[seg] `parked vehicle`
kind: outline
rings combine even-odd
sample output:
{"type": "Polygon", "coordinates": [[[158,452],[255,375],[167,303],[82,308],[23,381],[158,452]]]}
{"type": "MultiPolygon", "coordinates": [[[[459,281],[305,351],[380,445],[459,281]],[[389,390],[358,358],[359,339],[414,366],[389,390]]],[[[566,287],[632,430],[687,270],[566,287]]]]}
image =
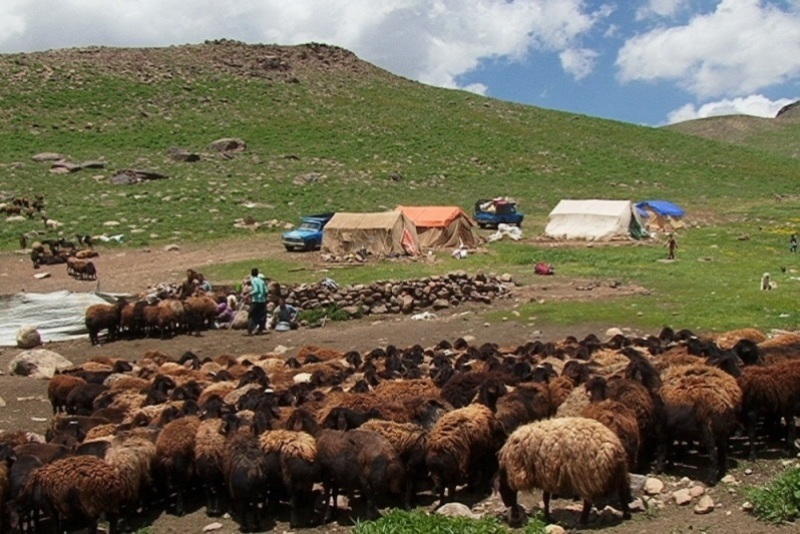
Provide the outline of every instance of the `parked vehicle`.
{"type": "Polygon", "coordinates": [[[324,213],[322,214],[303,216],[301,219],[301,224],[295,229],[284,233],[282,237],[282,241],[287,251],[309,251],[321,248],[324,227],[335,213],[324,213]]]}
{"type": "Polygon", "coordinates": [[[475,205],[473,218],[480,228],[485,228],[490,227],[495,228],[502,223],[520,227],[524,217],[523,213],[517,211],[515,201],[505,198],[497,198],[495,199],[482,199],[477,201],[475,205]]]}

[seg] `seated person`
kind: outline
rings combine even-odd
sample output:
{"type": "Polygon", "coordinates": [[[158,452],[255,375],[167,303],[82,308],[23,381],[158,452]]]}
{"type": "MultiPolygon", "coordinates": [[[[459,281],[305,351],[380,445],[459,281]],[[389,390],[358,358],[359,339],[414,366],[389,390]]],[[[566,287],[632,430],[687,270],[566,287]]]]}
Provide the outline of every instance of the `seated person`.
{"type": "Polygon", "coordinates": [[[222,296],[218,301],[216,311],[216,315],[215,320],[218,327],[227,327],[234,320],[236,311],[234,306],[230,306],[230,300],[222,296]]]}
{"type": "Polygon", "coordinates": [[[286,303],[285,299],[281,297],[278,304],[273,313],[271,319],[270,324],[273,329],[281,322],[286,323],[290,326],[291,329],[297,329],[298,325],[298,320],[299,310],[295,307],[286,303]]]}

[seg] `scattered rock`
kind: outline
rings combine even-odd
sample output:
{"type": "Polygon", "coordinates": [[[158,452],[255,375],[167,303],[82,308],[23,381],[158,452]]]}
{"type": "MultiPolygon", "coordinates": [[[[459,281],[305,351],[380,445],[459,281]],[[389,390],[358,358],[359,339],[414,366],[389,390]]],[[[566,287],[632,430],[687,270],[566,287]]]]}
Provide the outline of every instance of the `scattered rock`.
{"type": "Polygon", "coordinates": [[[56,370],[66,369],[74,364],[59,354],[49,350],[43,349],[34,349],[22,352],[12,359],[8,366],[9,372],[16,375],[27,376],[34,378],[52,378],[56,370]]]}
{"type": "Polygon", "coordinates": [[[691,502],[692,498],[690,493],[688,489],[683,489],[673,492],[673,496],[674,501],[677,505],[682,506],[687,504],[691,502]]]}
{"type": "Polygon", "coordinates": [[[629,509],[633,512],[644,512],[647,508],[642,498],[637,498],[629,503],[629,509]]]}
{"type": "Polygon", "coordinates": [[[720,480],[720,481],[725,484],[734,485],[738,485],[738,482],[734,476],[730,474],[729,474],[725,476],[720,480]]]}
{"type": "Polygon", "coordinates": [[[714,510],[715,506],[713,499],[708,495],[703,495],[693,510],[695,514],[705,514],[709,513],[714,510]]]}
{"type": "Polygon", "coordinates": [[[219,152],[226,153],[242,152],[246,150],[246,145],[245,141],[239,138],[222,138],[214,141],[209,145],[209,149],[219,152]]]}
{"type": "Polygon", "coordinates": [[[168,252],[179,251],[180,249],[180,247],[178,245],[174,244],[169,244],[164,247],[164,250],[168,252]]]}
{"type": "Polygon", "coordinates": [[[705,489],[703,486],[697,485],[689,488],[689,492],[692,498],[696,498],[704,495],[705,493],[705,489]]]}
{"type": "Polygon", "coordinates": [[[223,524],[219,522],[213,522],[203,527],[203,532],[208,532],[218,530],[223,528],[223,524]]]}
{"type": "Polygon", "coordinates": [[[191,152],[182,148],[176,147],[171,147],[168,151],[170,158],[176,161],[189,162],[196,162],[201,159],[199,154],[191,152]]]}
{"type": "Polygon", "coordinates": [[[49,278],[52,275],[48,272],[41,272],[33,275],[34,278],[38,280],[49,278]]]}
{"type": "Polygon", "coordinates": [[[64,156],[61,154],[53,152],[42,152],[44,153],[39,153],[33,156],[32,160],[36,162],[56,161],[59,160],[64,159],[64,156]]]}
{"type": "Polygon", "coordinates": [[[646,495],[652,496],[660,494],[664,488],[664,483],[660,480],[656,478],[648,477],[645,482],[644,487],[644,491],[646,495]]]}
{"type": "Polygon", "coordinates": [[[42,344],[41,336],[36,326],[27,325],[20,327],[17,336],[17,347],[25,349],[31,349],[42,344]]]}
{"type": "Polygon", "coordinates": [[[5,401],[5,400],[0,397],[0,407],[5,407],[7,405],[5,401]]]}
{"type": "Polygon", "coordinates": [[[754,508],[753,504],[748,501],[746,501],[741,505],[741,509],[746,512],[751,512],[754,508]]]}
{"type": "Polygon", "coordinates": [[[444,299],[438,299],[433,302],[432,306],[434,310],[437,310],[446,309],[450,307],[450,303],[448,300],[444,299]]]}
{"type": "Polygon", "coordinates": [[[475,513],[467,506],[461,503],[451,502],[439,507],[434,513],[448,517],[465,517],[473,519],[479,519],[480,515],[475,513]]]}
{"type": "Polygon", "coordinates": [[[746,468],[744,472],[745,475],[751,475],[753,472],[753,470],[749,468],[746,468]]]}
{"type": "Polygon", "coordinates": [[[551,524],[546,526],[544,530],[546,534],[566,534],[567,532],[564,528],[559,525],[555,524],[551,524]]]}

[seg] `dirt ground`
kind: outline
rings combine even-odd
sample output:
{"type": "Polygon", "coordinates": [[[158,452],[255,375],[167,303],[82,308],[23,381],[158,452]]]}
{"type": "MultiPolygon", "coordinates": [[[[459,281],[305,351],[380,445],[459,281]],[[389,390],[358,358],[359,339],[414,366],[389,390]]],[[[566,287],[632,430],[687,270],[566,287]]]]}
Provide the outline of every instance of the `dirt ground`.
{"type": "MultiPolygon", "coordinates": [[[[522,343],[532,339],[559,340],[570,334],[580,338],[592,332],[602,338],[609,327],[626,327],[618,324],[577,324],[565,326],[531,323],[515,314],[515,307],[533,299],[602,299],[625,294],[647,292],[646,288],[619,285],[611,281],[568,280],[555,276],[516,290],[511,299],[497,300],[491,310],[508,310],[507,321],[488,323],[483,315],[491,308],[483,306],[467,306],[450,310],[429,321],[414,321],[407,317],[389,316],[371,317],[345,323],[329,323],[323,328],[247,337],[240,331],[217,330],[204,332],[201,337],[179,336],[167,340],[147,339],[125,340],[92,347],[87,339],[46,344],[45,348],[56,351],[77,364],[99,354],[135,359],[152,348],[177,357],[189,349],[202,357],[223,354],[267,353],[283,346],[288,355],[308,344],[328,346],[341,350],[367,350],[392,343],[400,347],[415,343],[430,346],[443,339],[452,340],[462,336],[473,336],[477,344],[488,341],[509,345],[522,343]]],[[[759,522],[740,508],[746,499],[740,491],[744,486],[764,483],[784,468],[784,458],[777,454],[753,464],[746,462],[742,444],[734,439],[732,462],[729,471],[742,485],[719,484],[707,491],[717,505],[708,515],[697,515],[692,510],[695,503],[680,508],[664,496],[665,505],[636,513],[631,521],[621,522],[608,512],[595,517],[588,530],[625,534],[644,533],[724,532],[730,534],[789,532],[793,527],[778,527],[759,522]]],[[[202,270],[203,266],[222,261],[244,260],[269,254],[289,254],[275,246],[265,252],[263,236],[213,245],[181,245],[179,250],[102,248],[96,262],[100,276],[99,288],[106,292],[137,293],[153,283],[181,280],[187,268],[202,270]]],[[[46,382],[7,375],[8,362],[20,351],[16,348],[4,347],[0,352],[0,395],[6,404],[0,408],[0,430],[25,429],[42,433],[52,411],[46,398],[46,382]]],[[[0,254],[0,294],[26,292],[48,292],[57,290],[90,291],[97,289],[98,283],[77,281],[67,276],[63,265],[42,268],[37,272],[50,272],[50,278],[36,280],[28,255],[8,252],[0,254]]],[[[237,532],[237,525],[230,518],[208,519],[199,501],[192,512],[180,518],[163,513],[142,520],[142,525],[151,525],[151,532],[201,532],[204,526],[217,521],[223,525],[217,532],[237,532]]],[[[678,481],[684,476],[692,477],[702,465],[680,465],[668,475],[659,476],[669,493],[684,485],[678,481]]],[[[555,517],[568,531],[574,528],[579,511],[563,508],[576,504],[557,500],[554,504],[555,517]]],[[[468,500],[474,510],[487,514],[497,514],[503,510],[498,497],[493,496],[480,501],[468,500]]],[[[342,514],[338,523],[306,532],[335,532],[348,530],[346,514],[342,514]]],[[[288,529],[285,516],[263,526],[283,533],[288,529]]],[[[535,494],[521,501],[529,510],[536,507],[541,495],[535,494]]],[[[313,268],[316,254],[302,255],[313,268]]],[[[635,334],[657,333],[628,331],[635,334]]]]}

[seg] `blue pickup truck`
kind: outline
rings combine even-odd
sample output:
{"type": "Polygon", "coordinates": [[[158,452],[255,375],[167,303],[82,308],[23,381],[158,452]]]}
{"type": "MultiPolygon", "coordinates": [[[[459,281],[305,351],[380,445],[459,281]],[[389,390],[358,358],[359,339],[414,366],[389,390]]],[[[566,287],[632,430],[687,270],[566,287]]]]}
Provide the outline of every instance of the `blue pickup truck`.
{"type": "Polygon", "coordinates": [[[508,224],[520,227],[524,217],[523,213],[517,211],[515,202],[508,199],[482,199],[475,203],[473,218],[480,228],[485,228],[490,227],[495,228],[500,224],[508,224]]]}
{"type": "Polygon", "coordinates": [[[282,242],[287,251],[311,251],[321,248],[324,227],[335,213],[324,213],[322,214],[303,216],[301,219],[301,224],[295,229],[284,233],[282,237],[282,242]]]}

